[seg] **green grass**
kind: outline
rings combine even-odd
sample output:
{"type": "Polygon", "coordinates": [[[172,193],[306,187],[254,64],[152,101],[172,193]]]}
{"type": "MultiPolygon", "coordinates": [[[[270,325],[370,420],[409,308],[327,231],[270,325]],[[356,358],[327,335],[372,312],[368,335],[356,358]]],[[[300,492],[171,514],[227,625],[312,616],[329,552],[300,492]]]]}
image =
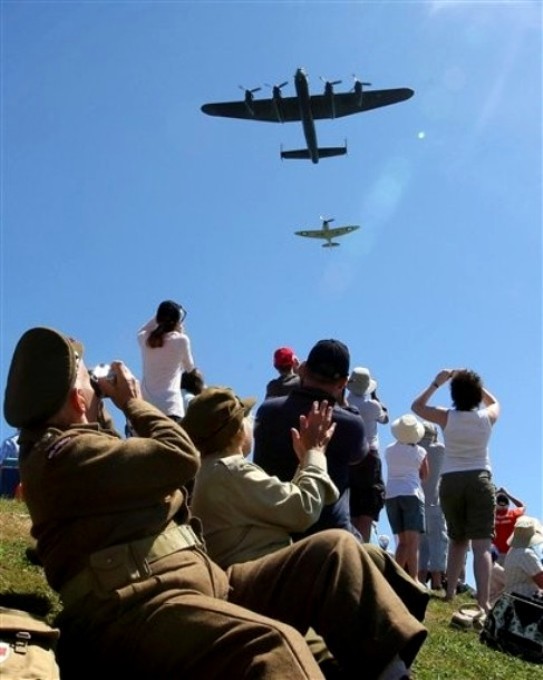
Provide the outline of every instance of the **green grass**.
{"type": "MultiPolygon", "coordinates": [[[[438,598],[432,598],[428,606],[425,624],[428,628],[429,635],[413,667],[413,680],[542,680],[543,668],[490,649],[480,642],[476,632],[459,630],[449,627],[450,617],[460,604],[474,602],[468,595],[461,595],[456,603],[447,603],[438,598]]],[[[59,610],[59,602],[55,593],[47,586],[41,568],[30,564],[25,555],[26,548],[34,545],[29,533],[30,520],[24,503],[0,498],[0,605],[24,607],[25,602],[31,611],[45,616],[50,622],[59,610]]]]}

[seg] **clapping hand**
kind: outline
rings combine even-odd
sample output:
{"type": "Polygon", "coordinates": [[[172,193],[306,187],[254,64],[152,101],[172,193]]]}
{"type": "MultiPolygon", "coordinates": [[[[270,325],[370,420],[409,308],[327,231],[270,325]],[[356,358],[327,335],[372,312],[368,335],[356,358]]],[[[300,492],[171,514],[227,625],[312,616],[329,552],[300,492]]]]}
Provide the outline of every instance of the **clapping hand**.
{"type": "Polygon", "coordinates": [[[301,462],[309,450],[317,448],[324,452],[335,430],[336,424],[332,422],[332,407],[328,405],[328,401],[324,400],[320,403],[317,401],[313,402],[312,408],[307,415],[300,415],[300,422],[299,429],[291,428],[292,440],[294,450],[300,462],[301,462]]]}

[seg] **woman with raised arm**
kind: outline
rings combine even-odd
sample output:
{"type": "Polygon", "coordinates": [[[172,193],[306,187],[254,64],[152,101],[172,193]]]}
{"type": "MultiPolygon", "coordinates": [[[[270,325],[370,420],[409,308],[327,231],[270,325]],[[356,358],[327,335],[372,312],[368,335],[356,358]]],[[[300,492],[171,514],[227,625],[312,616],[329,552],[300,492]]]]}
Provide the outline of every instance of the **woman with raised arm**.
{"type": "Polygon", "coordinates": [[[499,402],[483,385],[479,374],[467,369],[442,369],[428,386],[414,401],[411,408],[420,417],[442,427],[445,449],[440,486],[440,501],[446,520],[450,542],[447,565],[447,599],[453,599],[466,556],[470,541],[472,546],[474,575],[476,584],[478,604],[485,612],[489,612],[489,587],[492,562],[490,550],[494,525],[495,488],[493,484],[489,454],[489,442],[492,428],[500,414],[499,402]],[[429,406],[428,402],[435,392],[449,380],[453,408],[429,406]]]}
{"type": "Polygon", "coordinates": [[[165,300],[159,305],[155,316],[138,331],[138,341],[141,350],[143,369],[141,388],[144,399],[158,408],[166,415],[179,422],[185,414],[181,390],[181,376],[184,371],[190,372],[195,369],[189,338],[182,325],[186,313],[182,306],[172,300],[165,300]]]}

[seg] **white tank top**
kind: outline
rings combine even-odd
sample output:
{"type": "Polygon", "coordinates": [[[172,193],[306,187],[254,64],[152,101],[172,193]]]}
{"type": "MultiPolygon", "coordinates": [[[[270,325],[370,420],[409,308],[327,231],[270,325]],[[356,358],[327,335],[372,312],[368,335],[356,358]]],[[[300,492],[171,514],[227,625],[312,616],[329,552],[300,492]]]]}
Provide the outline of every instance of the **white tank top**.
{"type": "Polygon", "coordinates": [[[491,424],[486,409],[467,411],[459,411],[451,409],[448,413],[447,424],[443,431],[445,452],[441,474],[473,470],[486,470],[491,471],[488,446],[491,433],[491,424]]]}

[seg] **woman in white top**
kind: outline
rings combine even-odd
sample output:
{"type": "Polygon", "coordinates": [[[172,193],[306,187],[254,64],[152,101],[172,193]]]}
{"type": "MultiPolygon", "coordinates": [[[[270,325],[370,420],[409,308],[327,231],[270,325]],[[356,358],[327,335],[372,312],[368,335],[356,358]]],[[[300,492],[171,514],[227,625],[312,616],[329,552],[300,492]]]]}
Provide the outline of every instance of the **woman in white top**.
{"type": "Polygon", "coordinates": [[[489,612],[489,592],[492,561],[490,550],[494,527],[495,489],[492,479],[488,446],[492,427],[498,419],[500,411],[499,401],[483,386],[480,376],[471,370],[463,369],[454,370],[442,369],[430,385],[413,402],[412,409],[417,415],[440,426],[443,431],[445,449],[440,486],[440,501],[447,523],[448,534],[450,539],[447,566],[447,599],[452,600],[455,594],[460,574],[464,566],[468,548],[471,540],[478,603],[485,612],[489,612]],[[437,389],[449,380],[453,409],[428,406],[427,402],[437,389]]]}
{"type": "Polygon", "coordinates": [[[392,422],[391,431],[397,441],[385,448],[385,459],[387,464],[386,509],[390,526],[398,541],[395,556],[399,565],[405,569],[415,581],[418,577],[418,559],[420,536],[425,530],[424,494],[420,481],[427,478],[428,470],[425,450],[418,443],[424,435],[424,426],[415,416],[408,414],[392,422]]]}
{"type": "Polygon", "coordinates": [[[536,548],[543,544],[543,528],[540,522],[534,517],[522,516],[517,519],[513,533],[508,540],[510,548],[506,555],[504,562],[505,582],[505,593],[516,593],[530,597],[536,595],[543,596],[543,564],[536,548]]]}
{"type": "Polygon", "coordinates": [[[138,331],[138,342],[142,353],[143,371],[141,386],[143,397],[173,419],[179,422],[185,414],[181,391],[181,376],[183,371],[193,371],[195,367],[191,351],[190,341],[183,329],[182,322],[186,314],[182,306],[170,300],[160,302],[155,316],[138,331]]]}

